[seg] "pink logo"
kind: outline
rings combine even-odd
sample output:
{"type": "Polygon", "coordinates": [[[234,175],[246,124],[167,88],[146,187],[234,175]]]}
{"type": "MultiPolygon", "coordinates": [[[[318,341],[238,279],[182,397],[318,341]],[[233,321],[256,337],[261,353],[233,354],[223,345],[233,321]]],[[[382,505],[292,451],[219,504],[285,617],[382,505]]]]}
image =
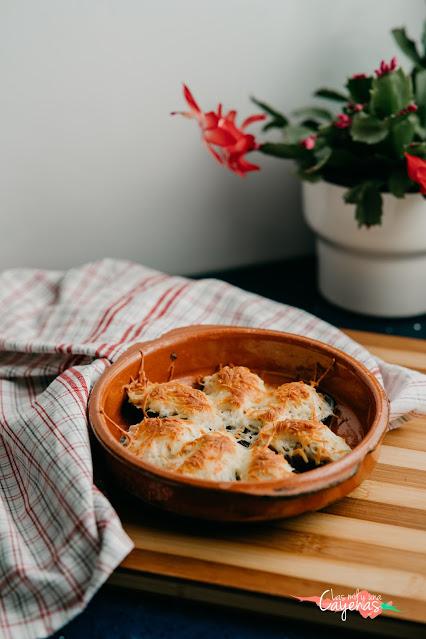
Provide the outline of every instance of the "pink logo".
{"type": "Polygon", "coordinates": [[[308,601],[313,602],[323,611],[327,611],[340,613],[342,621],[346,621],[347,615],[347,611],[356,611],[364,618],[369,618],[373,619],[379,615],[384,610],[399,612],[399,610],[395,607],[391,601],[386,603],[382,601],[381,595],[371,594],[367,590],[357,591],[353,594],[341,595],[334,595],[333,589],[327,589],[320,596],[306,597],[294,597],[302,602],[308,601]]]}

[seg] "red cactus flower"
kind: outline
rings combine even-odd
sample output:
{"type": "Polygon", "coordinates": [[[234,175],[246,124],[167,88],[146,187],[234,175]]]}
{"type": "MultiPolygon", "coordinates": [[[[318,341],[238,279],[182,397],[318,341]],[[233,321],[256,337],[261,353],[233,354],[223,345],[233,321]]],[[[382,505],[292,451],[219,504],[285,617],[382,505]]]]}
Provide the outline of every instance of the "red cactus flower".
{"type": "Polygon", "coordinates": [[[352,75],[351,79],[357,80],[358,79],[366,79],[367,77],[368,76],[364,73],[360,73],[352,75]]]}
{"type": "Polygon", "coordinates": [[[420,186],[420,192],[424,195],[426,195],[426,160],[423,160],[422,158],[405,153],[405,155],[407,162],[407,172],[410,179],[415,182],[420,186]]]}
{"type": "Polygon", "coordinates": [[[341,113],[337,115],[337,119],[334,123],[334,124],[337,128],[344,129],[350,127],[352,121],[350,117],[345,114],[341,113]]]}
{"type": "Polygon", "coordinates": [[[262,114],[253,115],[246,118],[239,128],[235,121],[237,114],[235,110],[229,111],[225,116],[222,112],[222,105],[218,104],[217,111],[203,112],[198,105],[188,87],[183,84],[183,91],[184,97],[189,107],[189,112],[173,112],[172,115],[178,114],[197,120],[202,132],[202,137],[209,151],[219,163],[226,166],[232,171],[241,176],[245,176],[249,171],[258,171],[260,167],[247,161],[244,156],[250,151],[257,150],[259,146],[254,136],[245,132],[245,128],[255,122],[263,120],[267,117],[262,114]]]}
{"type": "Polygon", "coordinates": [[[375,70],[375,73],[377,77],[381,77],[384,75],[396,70],[396,69],[398,65],[397,59],[398,58],[394,57],[389,61],[391,62],[387,63],[383,60],[381,61],[380,66],[379,68],[375,70]]]}
{"type": "Polygon", "coordinates": [[[300,141],[300,145],[307,150],[312,150],[315,146],[317,137],[315,134],[311,134],[305,138],[300,141]]]}

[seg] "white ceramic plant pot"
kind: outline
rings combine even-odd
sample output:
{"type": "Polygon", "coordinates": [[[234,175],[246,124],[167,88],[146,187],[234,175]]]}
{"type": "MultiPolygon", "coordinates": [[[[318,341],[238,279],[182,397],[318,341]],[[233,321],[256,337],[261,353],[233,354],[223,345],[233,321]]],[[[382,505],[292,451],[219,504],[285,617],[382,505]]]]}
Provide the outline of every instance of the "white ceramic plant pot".
{"type": "Polygon", "coordinates": [[[317,248],[319,260],[319,288],[326,299],[348,310],[375,316],[390,317],[406,317],[426,313],[426,201],[418,194],[409,194],[400,200],[389,194],[383,194],[383,214],[382,225],[369,228],[359,228],[355,219],[355,206],[344,203],[343,196],[346,189],[326,182],[313,183],[303,183],[304,212],[307,223],[317,236],[317,248]]]}

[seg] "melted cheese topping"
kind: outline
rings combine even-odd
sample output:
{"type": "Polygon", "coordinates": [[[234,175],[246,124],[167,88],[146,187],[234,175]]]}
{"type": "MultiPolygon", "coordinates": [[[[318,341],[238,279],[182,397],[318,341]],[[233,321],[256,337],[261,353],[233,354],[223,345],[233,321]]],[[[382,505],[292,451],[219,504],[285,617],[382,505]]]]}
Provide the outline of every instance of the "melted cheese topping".
{"type": "Polygon", "coordinates": [[[260,377],[245,367],[225,366],[216,373],[202,379],[203,391],[176,381],[156,383],[134,381],[126,387],[129,401],[143,411],[144,418],[139,424],[130,427],[128,449],[145,461],[180,474],[216,481],[260,481],[285,478],[291,474],[297,461],[316,466],[337,459],[351,451],[345,441],[334,433],[322,421],[333,413],[325,397],[312,386],[300,381],[287,383],[275,388],[266,386],[260,377]]]}
{"type": "Polygon", "coordinates": [[[267,447],[258,447],[254,446],[250,449],[245,464],[242,469],[241,476],[242,481],[254,481],[280,479],[285,477],[292,473],[293,469],[283,456],[278,454],[267,447]]]}
{"type": "Polygon", "coordinates": [[[302,458],[304,462],[313,462],[317,465],[327,462],[334,461],[346,454],[351,450],[344,440],[331,431],[326,425],[319,421],[299,420],[285,420],[268,424],[262,428],[256,441],[256,446],[271,448],[277,452],[291,457],[298,456],[302,458]]]}
{"type": "Polygon", "coordinates": [[[160,417],[170,417],[177,416],[181,419],[187,419],[196,418],[206,424],[210,424],[213,429],[217,421],[217,414],[215,408],[205,393],[188,385],[173,381],[164,383],[149,383],[145,386],[134,382],[127,387],[128,398],[131,403],[148,413],[154,413],[160,417]]]}
{"type": "Polygon", "coordinates": [[[233,367],[229,366],[225,366],[216,373],[208,377],[204,378],[204,391],[215,403],[218,408],[224,411],[243,410],[261,401],[265,392],[265,386],[262,379],[245,367],[239,366],[233,367]]]}
{"type": "Polygon", "coordinates": [[[243,448],[236,443],[235,439],[224,433],[218,432],[206,434],[184,445],[179,453],[179,457],[185,457],[184,461],[175,467],[176,472],[202,479],[214,479],[218,481],[233,481],[239,473],[245,452],[243,448]]]}
{"type": "Polygon", "coordinates": [[[201,427],[183,420],[176,418],[146,418],[138,424],[129,428],[130,440],[127,448],[146,461],[164,468],[169,466],[170,460],[178,454],[185,443],[190,442],[195,438],[201,435],[203,431],[201,427]]]}

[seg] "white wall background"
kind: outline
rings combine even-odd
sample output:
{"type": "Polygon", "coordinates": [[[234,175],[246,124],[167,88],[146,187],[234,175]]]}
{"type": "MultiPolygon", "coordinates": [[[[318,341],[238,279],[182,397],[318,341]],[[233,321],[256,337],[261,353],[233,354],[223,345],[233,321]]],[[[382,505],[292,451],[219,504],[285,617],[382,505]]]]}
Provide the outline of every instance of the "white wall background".
{"type": "Polygon", "coordinates": [[[246,115],[253,110],[248,98],[251,93],[287,110],[307,103],[312,89],[325,84],[337,87],[348,74],[374,69],[381,58],[389,58],[396,52],[388,30],[404,23],[415,36],[419,34],[425,6],[422,0],[218,0],[0,0],[0,268],[23,266],[62,268],[103,256],[127,257],[172,272],[187,273],[302,254],[312,250],[311,238],[301,219],[299,186],[289,163],[257,155],[262,171],[243,180],[226,172],[202,149],[195,123],[169,116],[170,110],[182,108],[181,81],[187,81],[202,106],[209,110],[220,100],[246,115]]]}

